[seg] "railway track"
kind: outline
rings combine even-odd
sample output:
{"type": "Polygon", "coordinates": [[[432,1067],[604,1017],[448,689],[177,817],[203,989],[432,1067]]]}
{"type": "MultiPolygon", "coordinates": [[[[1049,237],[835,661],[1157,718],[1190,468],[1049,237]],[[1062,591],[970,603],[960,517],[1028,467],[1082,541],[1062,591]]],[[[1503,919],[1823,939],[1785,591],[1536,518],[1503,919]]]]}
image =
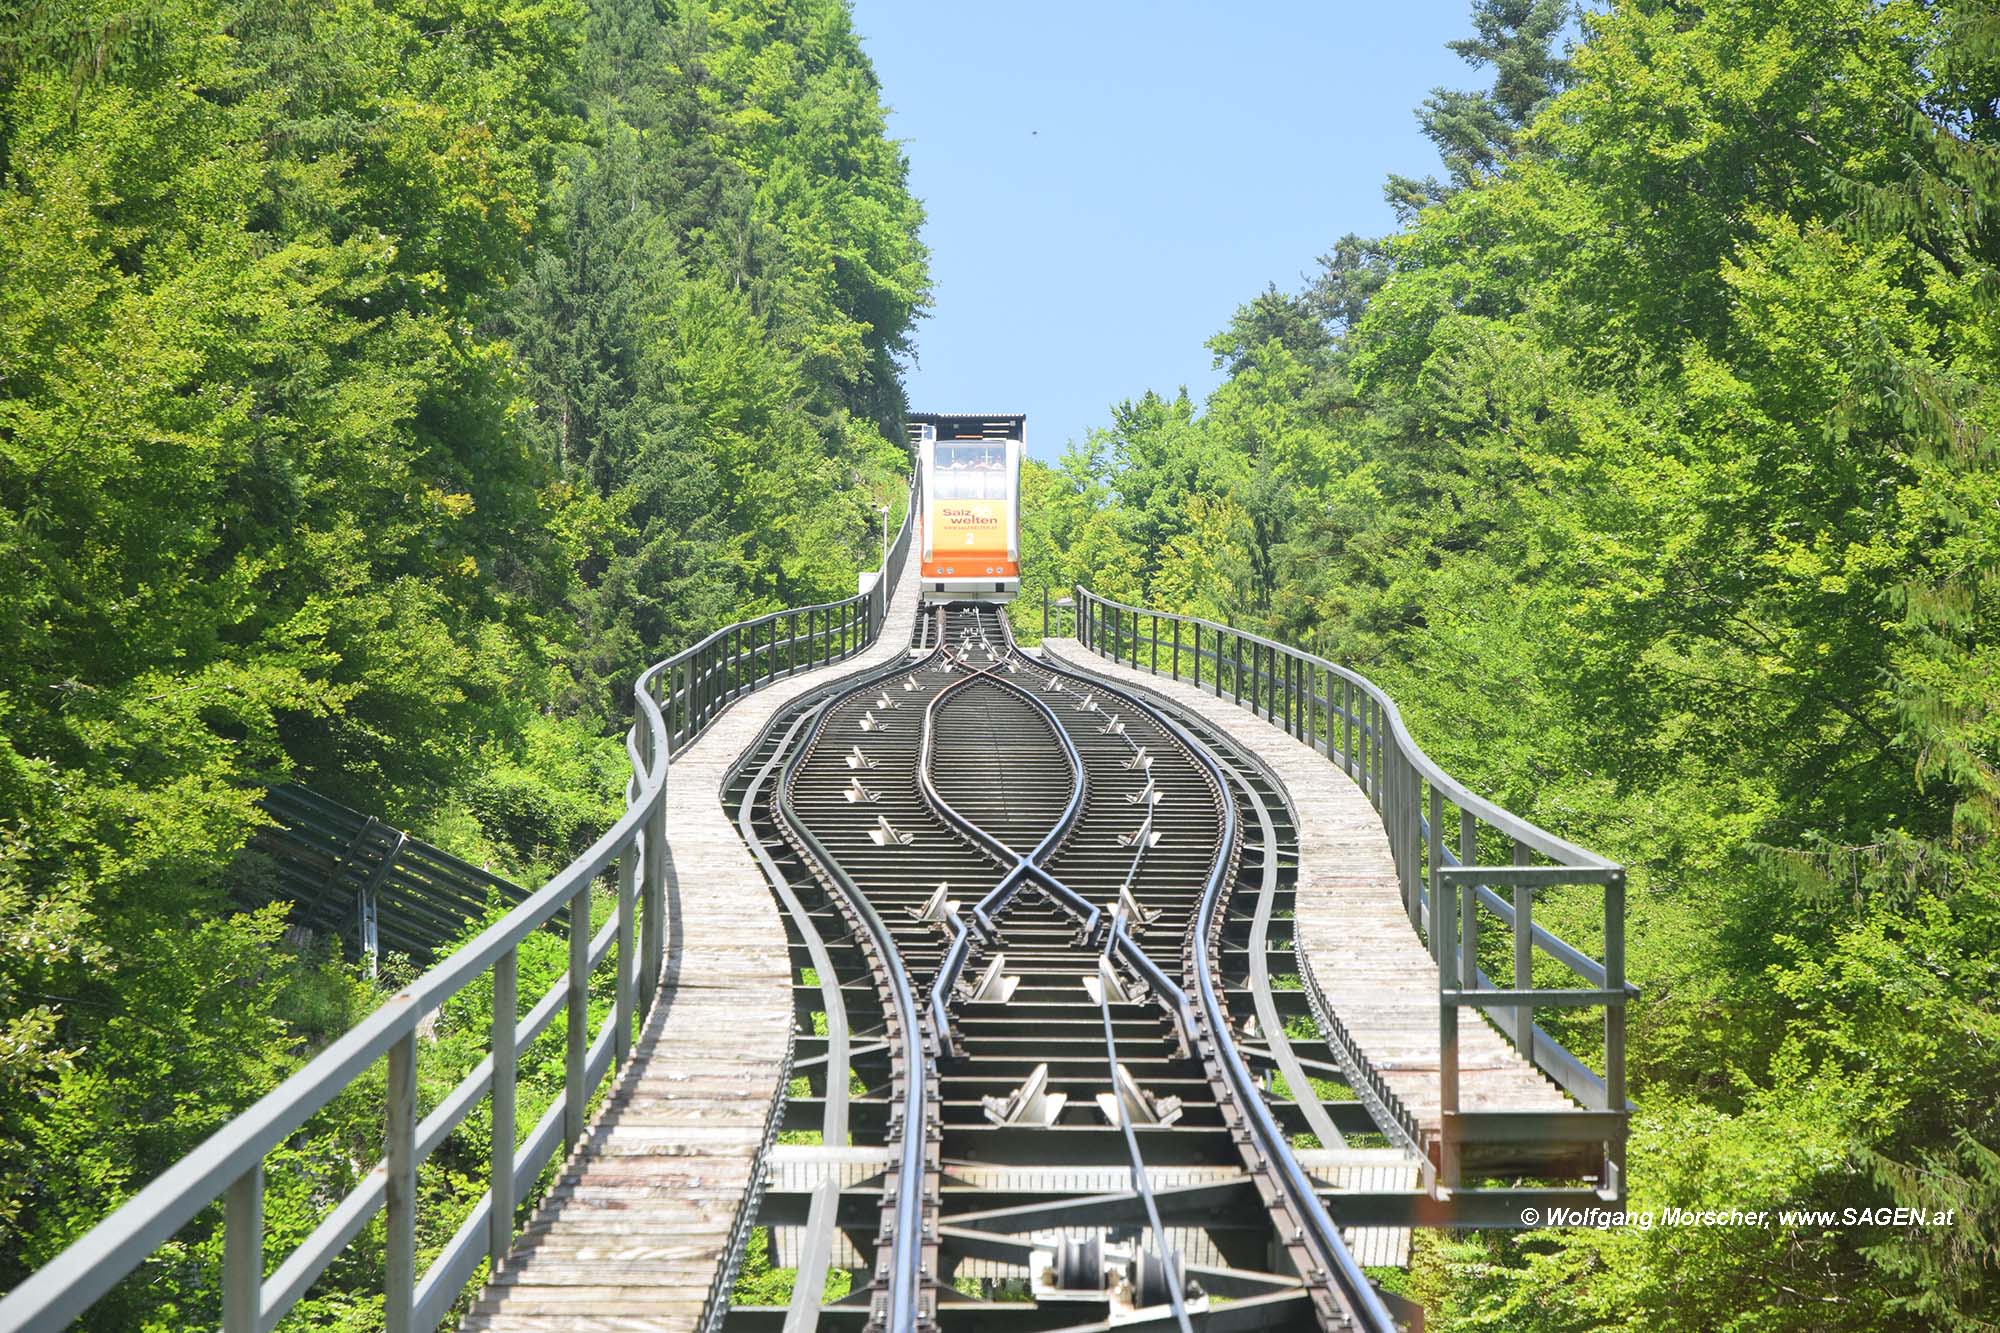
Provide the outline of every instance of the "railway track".
{"type": "Polygon", "coordinates": [[[925,613],[907,660],[804,698],[775,718],[726,783],[723,799],[787,913],[801,1029],[781,1133],[742,1223],[764,1227],[780,1262],[798,1272],[789,1304],[730,1309],[728,1329],[1360,1328],[1393,1329],[1294,1146],[1303,1134],[1328,1151],[1361,1134],[1397,1141],[1401,1128],[1366,1104],[1313,1021],[1288,939],[1296,834],[1280,785],[1236,746],[1159,704],[1017,650],[998,608],[954,604],[925,613]],[[853,1291],[822,1302],[829,1272],[857,1270],[853,1291]]]}

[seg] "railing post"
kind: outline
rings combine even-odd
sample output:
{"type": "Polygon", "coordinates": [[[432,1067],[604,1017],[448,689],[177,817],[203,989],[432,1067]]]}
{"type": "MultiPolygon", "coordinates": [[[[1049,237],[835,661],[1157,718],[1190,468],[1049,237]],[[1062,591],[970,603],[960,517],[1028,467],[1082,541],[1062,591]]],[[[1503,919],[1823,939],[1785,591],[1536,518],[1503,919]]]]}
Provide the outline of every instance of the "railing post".
{"type": "Polygon", "coordinates": [[[1160,636],[1160,617],[1156,611],[1152,617],[1150,658],[1151,666],[1151,674],[1158,676],[1160,636]]]}
{"type": "Polygon", "coordinates": [[[1440,881],[1438,873],[1444,863],[1442,826],[1443,812],[1443,795],[1434,782],[1429,788],[1428,833],[1426,845],[1427,872],[1429,883],[1427,889],[1430,913],[1434,916],[1440,881]]]}
{"type": "MultiPolygon", "coordinates": [[[[1512,902],[1515,914],[1513,947],[1514,986],[1518,990],[1525,991],[1533,989],[1532,972],[1534,940],[1532,914],[1533,890],[1525,885],[1515,885],[1512,892],[1512,902]]],[[[1534,1059],[1533,1006],[1524,1004],[1516,1010],[1517,1047],[1524,1059],[1532,1063],[1534,1059]]],[[[1514,865],[1524,866],[1530,863],[1531,849],[1517,838],[1514,842],[1514,865]]]]}
{"type": "Polygon", "coordinates": [[[1294,697],[1295,683],[1294,661],[1289,653],[1277,654],[1282,661],[1281,676],[1283,695],[1283,725],[1288,734],[1297,735],[1296,705],[1294,697]]]}
{"type": "Polygon", "coordinates": [[[415,1223],[417,1162],[415,1150],[416,1110],[416,1034],[413,1026],[388,1051],[385,1127],[386,1188],[385,1276],[384,1333],[413,1333],[416,1276],[415,1223]]]}
{"type": "Polygon", "coordinates": [[[1308,703],[1315,715],[1315,728],[1320,727],[1319,718],[1324,719],[1324,730],[1320,738],[1320,747],[1324,755],[1331,759],[1334,748],[1334,721],[1332,707],[1334,675],[1329,667],[1316,668],[1308,686],[1309,698],[1308,703]],[[1324,678],[1324,695],[1320,694],[1319,678],[1324,678]]]}
{"type": "Polygon", "coordinates": [[[1399,753],[1398,760],[1403,788],[1406,814],[1404,831],[1406,872],[1410,887],[1409,891],[1414,923],[1420,927],[1424,910],[1422,898],[1424,799],[1421,780],[1414,767],[1399,753]]]}
{"type": "MultiPolygon", "coordinates": [[[[644,895],[642,922],[642,962],[640,1007],[642,1014],[650,1007],[661,983],[667,933],[665,915],[665,890],[667,857],[665,780],[646,822],[643,859],[644,895]]],[[[670,780],[671,768],[665,777],[670,780]]]]}
{"type": "Polygon", "coordinates": [[[1233,666],[1232,679],[1234,702],[1241,706],[1243,694],[1242,685],[1242,639],[1240,635],[1232,634],[1232,644],[1233,666]]]}
{"type": "Polygon", "coordinates": [[[1176,617],[1172,622],[1173,628],[1172,665],[1172,675],[1174,679],[1178,680],[1180,676],[1181,631],[1181,621],[1176,617]]]}
{"type": "Polygon", "coordinates": [[[1048,587],[1045,585],[1042,590],[1042,635],[1045,639],[1050,636],[1050,600],[1048,587]]]}
{"type": "Polygon", "coordinates": [[[1459,966],[1459,985],[1462,990],[1471,991],[1479,989],[1478,944],[1479,929],[1478,916],[1477,886],[1468,876],[1459,889],[1463,896],[1459,966]]]}
{"type": "Polygon", "coordinates": [[[622,1066],[631,1049],[636,977],[633,951],[638,863],[640,854],[639,832],[636,828],[619,859],[614,997],[614,1068],[622,1066]]]}
{"type": "Polygon", "coordinates": [[[229,1185],[225,1200],[223,1282],[223,1333],[258,1333],[263,1279],[264,1217],[264,1186],[261,1160],[229,1185]]]}
{"type": "Polygon", "coordinates": [[[492,1203],[489,1224],[489,1255],[492,1272],[498,1272],[511,1249],[515,1208],[516,1098],[517,1056],[515,1041],[518,1018],[518,949],[509,947],[495,963],[493,974],[493,1002],[491,1020],[491,1042],[493,1065],[491,1104],[492,1131],[489,1170],[492,1203]]]}
{"type": "Polygon", "coordinates": [[[588,1048],[588,998],[591,891],[587,882],[572,897],[569,904],[569,941],[566,1010],[567,1043],[564,1128],[566,1144],[573,1147],[583,1134],[590,1089],[585,1085],[588,1048]]]}
{"type": "MultiPolygon", "coordinates": [[[[1605,989],[1619,993],[1625,986],[1625,874],[1622,868],[1613,872],[1605,883],[1605,989]]],[[[1625,1108],[1625,1073],[1626,1053],[1625,1008],[1623,999],[1607,1003],[1605,1019],[1605,1110],[1622,1113],[1625,1108]]],[[[1621,1178],[1616,1184],[1622,1188],[1623,1151],[1616,1162],[1621,1178]]]]}
{"type": "Polygon", "coordinates": [[[674,670],[680,684],[670,691],[671,711],[670,716],[677,724],[677,729],[669,734],[669,750],[686,739],[689,714],[692,707],[696,661],[693,655],[674,670]]]}
{"type": "Polygon", "coordinates": [[[1201,638],[1202,626],[1200,621],[1193,621],[1193,684],[1198,690],[1201,682],[1201,638]]]}
{"type": "Polygon", "coordinates": [[[1445,992],[1454,989],[1454,969],[1444,965],[1442,959],[1449,956],[1450,944],[1456,934],[1455,909],[1457,898],[1456,893],[1443,893],[1439,895],[1440,908],[1434,921],[1442,955],[1438,971],[1440,990],[1439,1018],[1440,1024],[1439,1069],[1441,1122],[1439,1183],[1446,1188],[1456,1188],[1459,1182],[1453,1119],[1459,1109],[1458,1008],[1449,1002],[1445,992]]]}
{"type": "Polygon", "coordinates": [[[1351,778],[1357,775],[1354,749],[1353,690],[1351,681],[1342,678],[1342,720],[1343,728],[1342,757],[1343,765],[1351,778]]]}
{"type": "Polygon", "coordinates": [[[1376,803],[1379,809],[1383,798],[1379,795],[1383,785],[1386,763],[1385,713],[1380,703],[1371,698],[1369,707],[1372,774],[1372,791],[1377,792],[1376,803]]]}

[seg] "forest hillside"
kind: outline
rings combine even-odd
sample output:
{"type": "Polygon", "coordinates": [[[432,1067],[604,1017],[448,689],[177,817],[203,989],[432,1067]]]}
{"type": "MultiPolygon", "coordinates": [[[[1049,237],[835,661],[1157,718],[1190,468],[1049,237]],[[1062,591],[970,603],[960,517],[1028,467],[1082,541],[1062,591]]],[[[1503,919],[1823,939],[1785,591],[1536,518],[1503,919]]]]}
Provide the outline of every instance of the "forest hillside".
{"type": "MultiPolygon", "coordinates": [[[[11,1287],[409,977],[395,958],[371,981],[330,942],[287,934],[280,910],[233,911],[232,883],[267,783],[300,781],[496,870],[526,880],[564,861],[622,808],[621,692],[639,666],[744,613],[848,595],[879,547],[874,503],[903,495],[899,363],[929,286],[918,208],[843,0],[62,0],[29,0],[0,23],[0,803],[0,1287],[11,1287]]],[[[351,1089],[267,1164],[270,1244],[292,1246],[380,1151],[380,1087],[351,1089]]],[[[88,1326],[118,1330],[216,1325],[218,1205],[92,1310],[88,1326]]],[[[379,1218],[295,1316],[322,1328],[378,1325],[379,1218]]],[[[424,1168],[424,1245],[432,1252],[465,1215],[484,1111],[424,1168]]],[[[440,1016],[421,1071],[425,1098],[471,1068],[489,1000],[470,990],[440,1016]]],[[[560,1055],[524,1059],[523,1123],[561,1082],[560,1055]]],[[[538,993],[562,963],[523,953],[523,993],[538,993]]]]}
{"type": "Polygon", "coordinates": [[[1579,15],[1563,0],[1478,0],[1460,53],[1492,80],[1478,91],[1437,90],[1417,112],[1448,171],[1387,184],[1404,226],[1391,237],[1338,239],[1300,290],[1257,293],[1209,344],[1227,378],[1206,400],[1148,394],[1025,481],[1023,628],[1040,629],[1041,590],[1081,583],[1112,597],[1249,626],[1360,669],[1389,690],[1434,758],[1506,807],[1631,865],[1633,1208],[1841,1209],[1904,1204],[1952,1214],[1949,1224],[1621,1229],[1429,1238],[1407,1283],[1439,1330],[1795,1331],[2000,1328],[2000,400],[2000,14],[1988,0],[1621,0],[1579,15]]]}

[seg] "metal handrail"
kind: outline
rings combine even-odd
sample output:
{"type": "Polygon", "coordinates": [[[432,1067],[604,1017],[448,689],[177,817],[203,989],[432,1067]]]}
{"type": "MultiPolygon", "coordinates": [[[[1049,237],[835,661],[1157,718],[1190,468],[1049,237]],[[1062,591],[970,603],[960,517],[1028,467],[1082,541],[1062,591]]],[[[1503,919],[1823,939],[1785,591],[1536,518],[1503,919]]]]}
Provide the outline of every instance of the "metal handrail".
{"type": "Polygon", "coordinates": [[[775,680],[851,656],[874,642],[885,620],[896,572],[904,567],[911,543],[921,494],[914,478],[902,523],[873,585],[847,599],[773,611],[723,627],[652,668],[670,685],[665,704],[671,754],[685,749],[736,699],[775,680]],[[776,630],[780,621],[789,624],[783,638],[776,630]],[[805,620],[806,633],[799,633],[800,618],[805,620]]]}
{"type": "MultiPolygon", "coordinates": [[[[1453,1126],[1460,1118],[1456,1040],[1458,1007],[1469,1004],[1482,1009],[1532,1064],[1571,1093],[1587,1110],[1625,1114],[1625,1002],[1633,990],[1623,979],[1625,871],[1619,864],[1547,831],[1470,790],[1422,751],[1388,693],[1357,672],[1269,638],[1207,619],[1119,602],[1077,586],[1072,611],[1081,646],[1112,660],[1192,683],[1249,708],[1323,754],[1355,779],[1383,821],[1408,918],[1439,964],[1442,1104],[1447,1128],[1440,1171],[1446,1185],[1457,1185],[1453,1126]],[[1600,885],[1604,896],[1605,958],[1596,961],[1533,921],[1533,892],[1558,885],[1600,885]],[[1536,1005],[1573,1007],[1581,1001],[1604,1008],[1604,1073],[1600,1076],[1532,1021],[1536,1005]],[[1485,908],[1513,934],[1513,986],[1499,988],[1478,965],[1478,908],[1485,908]],[[1582,977],[1592,991],[1537,990],[1531,977],[1536,948],[1582,977]],[[1511,847],[1511,866],[1478,865],[1481,826],[1498,832],[1511,847]],[[1456,848],[1445,837],[1447,805],[1458,812],[1456,848]],[[1511,888],[1511,902],[1492,890],[1492,883],[1511,888]],[[1534,866],[1537,854],[1555,864],[1534,866]]],[[[1609,1145],[1605,1178],[1622,1180],[1623,1146],[1609,1145]]]]}
{"type": "Polygon", "coordinates": [[[907,557],[919,497],[913,482],[903,526],[872,586],[843,601],[770,613],[726,627],[642,672],[633,683],[634,720],[624,740],[633,771],[624,815],[581,855],[472,941],[427,971],[182,1158],[0,1300],[0,1330],[56,1330],[78,1318],[216,1199],[224,1201],[223,1326],[225,1333],[268,1333],[379,1211],[388,1216],[383,1315],[387,1333],[436,1327],[485,1258],[498,1267],[512,1248],[516,1207],[556,1152],[582,1138],[590,1097],[630,1050],[634,1022],[651,1009],[665,967],[666,791],[670,755],[685,747],[737,697],[776,679],[853,655],[879,636],[898,571],[907,557]],[[266,1278],[263,1162],[326,1105],[386,1058],[385,1156],[266,1278]],[[485,1099],[493,1105],[493,1141],[488,1188],[426,1272],[416,1271],[417,1171],[424,1159],[485,1099]],[[490,969],[494,978],[492,1050],[420,1124],[417,1115],[417,1030],[422,1021],[490,969]],[[565,1078],[561,1093],[517,1148],[515,1076],[519,1052],[552,1024],[559,1011],[567,1018],[565,1078]],[[518,948],[568,906],[569,967],[522,1018],[517,1009],[518,948]],[[615,951],[613,1014],[592,1034],[587,1011],[591,975],[615,951]],[[615,862],[618,893],[613,915],[594,937],[590,930],[591,889],[615,862]],[[789,636],[777,639],[776,622],[789,617],[789,636]],[[742,673],[762,653],[765,670],[742,673]]]}

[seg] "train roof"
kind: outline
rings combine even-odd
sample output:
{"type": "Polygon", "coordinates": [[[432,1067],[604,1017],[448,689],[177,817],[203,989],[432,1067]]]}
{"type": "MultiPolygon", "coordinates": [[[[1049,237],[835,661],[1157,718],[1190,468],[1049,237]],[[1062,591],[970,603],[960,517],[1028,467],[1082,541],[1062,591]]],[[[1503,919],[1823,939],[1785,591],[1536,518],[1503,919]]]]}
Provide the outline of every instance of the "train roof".
{"type": "Polygon", "coordinates": [[[911,443],[916,443],[919,437],[918,426],[930,425],[939,439],[976,439],[1021,440],[1025,438],[1025,413],[946,413],[912,412],[906,414],[911,443]]]}

